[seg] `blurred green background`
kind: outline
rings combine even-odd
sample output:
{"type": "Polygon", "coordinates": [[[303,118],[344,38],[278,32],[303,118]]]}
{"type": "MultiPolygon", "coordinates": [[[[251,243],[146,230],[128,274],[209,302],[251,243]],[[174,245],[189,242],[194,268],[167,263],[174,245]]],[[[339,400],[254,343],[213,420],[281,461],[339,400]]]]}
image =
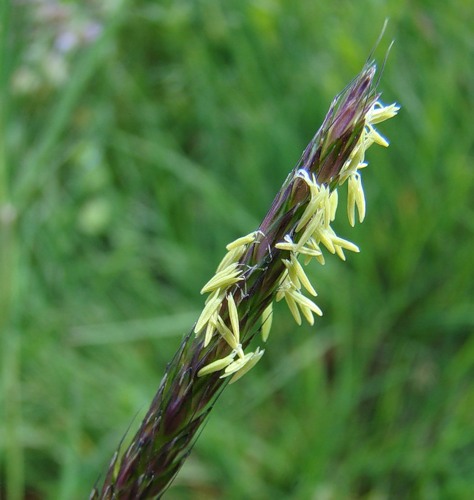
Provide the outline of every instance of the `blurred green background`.
{"type": "Polygon", "coordinates": [[[225,391],[167,499],[468,499],[474,489],[474,119],[474,30],[474,4],[468,0],[288,2],[281,0],[69,1],[25,0],[1,3],[0,227],[1,231],[0,362],[0,497],[8,499],[86,499],[128,427],[135,429],[152,398],[169,359],[197,317],[204,300],[198,293],[223,255],[226,243],[257,228],[279,187],[320,124],[332,99],[360,71],[387,17],[391,19],[376,58],[381,63],[390,40],[396,40],[380,82],[384,103],[400,102],[401,114],[379,128],[391,141],[390,149],[372,147],[364,180],[369,213],[363,225],[349,228],[342,205],[335,231],[362,247],[344,263],[328,257],[326,266],[308,266],[325,314],[314,326],[297,328],[285,306],[278,307],[266,354],[256,369],[225,391]]]}

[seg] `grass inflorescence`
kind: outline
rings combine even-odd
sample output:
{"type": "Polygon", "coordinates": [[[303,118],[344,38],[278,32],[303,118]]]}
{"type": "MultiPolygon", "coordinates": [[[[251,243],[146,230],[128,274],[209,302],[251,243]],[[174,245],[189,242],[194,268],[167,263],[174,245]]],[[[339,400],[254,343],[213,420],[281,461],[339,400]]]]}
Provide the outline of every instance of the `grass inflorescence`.
{"type": "Polygon", "coordinates": [[[263,328],[264,323],[271,320],[273,302],[284,298],[297,324],[301,326],[301,314],[312,326],[315,314],[322,315],[321,309],[303,293],[302,289],[313,296],[317,294],[298,259],[303,254],[305,265],[315,259],[324,265],[323,248],[345,260],[344,249],[359,252],[356,245],[336,235],[330,224],[335,220],[338,205],[337,188],[347,181],[349,193],[347,197],[349,220],[354,225],[354,210],[357,206],[360,222],[365,217],[365,202],[359,170],[366,167],[365,152],[374,142],[386,147],[389,143],[374,129],[374,124],[393,117],[398,111],[398,105],[382,105],[374,83],[375,65],[370,63],[333,102],[323,124],[307,147],[296,167],[291,171],[257,230],[228,244],[228,252],[218,266],[215,274],[200,291],[210,295],[191,333],[186,336],[174,358],[168,365],[160,387],[138,431],[125,451],[114,456],[102,489],[93,491],[91,498],[111,499],[118,498],[160,498],[184,463],[206,418],[228,380],[232,383],[239,379],[258,363],[265,351],[259,347],[254,350],[245,352],[259,331],[264,342],[268,339],[269,327],[263,328]]]}

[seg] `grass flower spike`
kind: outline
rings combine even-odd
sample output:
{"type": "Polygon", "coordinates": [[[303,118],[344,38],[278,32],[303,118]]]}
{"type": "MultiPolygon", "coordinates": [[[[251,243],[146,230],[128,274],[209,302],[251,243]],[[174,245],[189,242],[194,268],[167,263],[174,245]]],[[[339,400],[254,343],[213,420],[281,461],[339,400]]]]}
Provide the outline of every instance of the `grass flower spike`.
{"type": "Polygon", "coordinates": [[[345,260],[345,251],[358,252],[359,248],[353,243],[337,235],[331,226],[337,214],[339,188],[347,183],[347,215],[351,226],[365,218],[366,210],[361,171],[366,167],[365,153],[373,143],[386,147],[389,143],[374,126],[395,116],[399,108],[394,104],[386,106],[381,103],[374,83],[375,65],[371,62],[334,100],[322,125],[307,147],[295,168],[291,171],[259,227],[254,231],[228,244],[227,253],[212,276],[200,292],[207,295],[203,310],[193,329],[184,339],[174,358],[169,364],[159,389],[146,416],[131,443],[122,455],[116,454],[111,464],[102,489],[93,491],[91,498],[153,498],[161,496],[177,473],[191,449],[201,426],[225,385],[239,379],[256,365],[264,353],[257,341],[267,342],[272,322],[274,301],[284,300],[298,325],[305,319],[311,326],[322,311],[314,300],[318,293],[305,272],[305,266],[314,261],[323,264],[328,253],[345,260]]]}

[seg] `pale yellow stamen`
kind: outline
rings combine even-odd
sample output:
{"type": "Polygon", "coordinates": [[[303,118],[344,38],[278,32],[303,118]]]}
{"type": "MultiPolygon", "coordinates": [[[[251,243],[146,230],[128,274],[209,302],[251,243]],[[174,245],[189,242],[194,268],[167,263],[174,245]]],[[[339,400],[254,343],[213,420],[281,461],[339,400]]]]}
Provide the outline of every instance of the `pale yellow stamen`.
{"type": "Polygon", "coordinates": [[[348,159],[343,166],[339,175],[339,185],[343,184],[353,173],[355,173],[362,163],[363,163],[364,159],[365,152],[367,148],[365,139],[367,134],[365,128],[354,150],[348,159]]]}
{"type": "Polygon", "coordinates": [[[369,124],[368,125],[368,135],[371,140],[376,143],[384,147],[388,147],[389,146],[389,142],[373,127],[369,124]]]}
{"type": "Polygon", "coordinates": [[[334,189],[329,198],[330,204],[330,219],[332,222],[335,218],[337,208],[338,204],[338,193],[337,189],[334,189]]]}
{"type": "Polygon", "coordinates": [[[302,215],[298,224],[296,227],[295,231],[298,232],[305,226],[314,215],[318,209],[319,207],[319,200],[315,198],[312,198],[309,202],[305,210],[302,215]]]}
{"type": "Polygon", "coordinates": [[[224,378],[231,375],[239,370],[245,366],[255,353],[251,352],[246,354],[245,355],[245,356],[234,361],[225,368],[224,373],[220,378],[224,378]]]}
{"type": "Polygon", "coordinates": [[[255,231],[247,235],[239,238],[230,243],[225,248],[229,251],[240,247],[244,247],[244,249],[247,244],[254,242],[259,231],[255,231]]]}
{"type": "Polygon", "coordinates": [[[330,253],[334,254],[335,252],[334,244],[333,244],[330,232],[326,229],[322,228],[318,228],[314,233],[314,237],[328,249],[330,253]]]}
{"type": "Polygon", "coordinates": [[[211,317],[220,307],[223,299],[223,295],[220,295],[220,290],[218,289],[209,297],[207,302],[197,322],[194,330],[196,334],[199,334],[211,317]]]}
{"type": "Polygon", "coordinates": [[[273,302],[271,302],[264,311],[262,315],[262,322],[261,333],[263,342],[266,342],[269,336],[270,331],[271,329],[273,317],[273,302]]]}
{"type": "Polygon", "coordinates": [[[355,200],[359,215],[359,221],[362,223],[365,217],[366,211],[366,206],[364,193],[362,185],[361,178],[360,174],[356,174],[357,189],[356,190],[356,196],[355,200]]]}
{"type": "Polygon", "coordinates": [[[351,226],[355,226],[355,208],[356,206],[359,216],[359,221],[362,222],[364,221],[366,210],[366,206],[364,193],[362,185],[361,177],[359,173],[356,173],[350,177],[348,183],[348,199],[347,203],[348,217],[351,226]]]}
{"type": "Polygon", "coordinates": [[[286,235],[283,242],[280,242],[275,245],[276,248],[289,251],[295,254],[300,254],[308,256],[308,259],[304,262],[308,262],[314,257],[321,257],[322,253],[319,247],[313,238],[309,238],[305,245],[301,246],[294,244],[289,235],[286,235]]]}
{"type": "Polygon", "coordinates": [[[352,252],[359,253],[360,251],[359,247],[353,243],[338,236],[334,234],[331,238],[333,244],[352,252]]]}
{"type": "Polygon", "coordinates": [[[232,352],[231,354],[224,358],[219,359],[201,368],[197,374],[198,377],[201,377],[217,371],[219,371],[225,368],[232,363],[235,357],[235,352],[232,352]]]}
{"type": "Polygon", "coordinates": [[[237,371],[231,379],[229,383],[230,384],[234,383],[256,365],[263,355],[265,351],[263,350],[260,351],[258,347],[251,357],[240,370],[237,371]]]}
{"type": "Polygon", "coordinates": [[[314,325],[314,317],[312,312],[309,308],[305,307],[300,307],[302,313],[307,321],[311,326],[314,325]]]}
{"type": "Polygon", "coordinates": [[[325,189],[324,206],[324,227],[328,228],[331,220],[331,210],[330,193],[328,188],[326,191],[325,189]]]}
{"type": "Polygon", "coordinates": [[[204,347],[207,347],[211,340],[216,330],[216,324],[218,320],[218,312],[215,312],[211,317],[208,322],[206,328],[206,330],[204,342],[204,347]]]}
{"type": "Polygon", "coordinates": [[[289,235],[285,235],[284,240],[283,242],[279,242],[274,246],[278,249],[292,251],[296,251],[297,245],[294,243],[289,235]]]}
{"type": "Polygon", "coordinates": [[[317,296],[317,293],[313,287],[305,272],[303,268],[293,253],[291,256],[291,263],[296,275],[299,279],[306,290],[313,296],[317,296]]]}
{"type": "Polygon", "coordinates": [[[308,223],[303,233],[299,239],[296,250],[298,253],[300,250],[308,241],[317,230],[322,227],[322,224],[324,215],[321,210],[319,210],[308,223]]]}
{"type": "Polygon", "coordinates": [[[243,359],[245,356],[243,349],[241,344],[238,344],[237,348],[235,349],[236,353],[239,357],[241,359],[243,359]]]}
{"type": "Polygon", "coordinates": [[[319,255],[315,257],[316,259],[320,264],[321,265],[325,265],[325,260],[324,255],[320,254],[322,255],[319,255]]]}
{"type": "Polygon", "coordinates": [[[367,121],[372,124],[376,124],[382,122],[395,116],[401,108],[394,103],[388,106],[383,106],[378,100],[373,106],[369,112],[367,117],[367,121]]]}
{"type": "Polygon", "coordinates": [[[347,213],[349,222],[352,227],[356,226],[355,225],[355,204],[357,186],[357,182],[355,178],[355,175],[351,175],[348,180],[348,186],[347,209],[347,213]]]}
{"type": "MultiPolygon", "coordinates": [[[[322,252],[318,244],[314,238],[310,238],[307,243],[305,250],[308,254],[308,255],[312,255],[316,257],[319,255],[322,255],[322,252]]],[[[300,253],[305,253],[303,252],[302,252],[300,253]]]]}
{"type": "Polygon", "coordinates": [[[214,275],[204,286],[201,291],[201,294],[209,292],[219,288],[226,288],[235,283],[243,279],[241,276],[242,272],[238,267],[238,263],[233,263],[214,275]]]}
{"type": "Polygon", "coordinates": [[[282,250],[291,251],[295,251],[296,247],[297,247],[296,244],[287,242],[278,242],[280,243],[276,243],[275,248],[282,250]]]}
{"type": "Polygon", "coordinates": [[[310,184],[311,198],[305,210],[302,215],[298,224],[295,230],[297,233],[303,228],[321,207],[324,207],[329,193],[328,189],[324,186],[319,187],[317,184],[310,184]]]}
{"type": "Polygon", "coordinates": [[[297,305],[290,291],[288,291],[284,293],[284,297],[289,309],[295,320],[298,325],[301,325],[301,316],[297,305]]]}
{"type": "Polygon", "coordinates": [[[295,288],[301,288],[301,285],[296,272],[293,265],[289,260],[283,259],[282,260],[282,261],[286,268],[288,272],[288,276],[291,283],[295,288]]]}
{"type": "Polygon", "coordinates": [[[224,257],[217,268],[216,273],[221,271],[230,265],[238,262],[240,258],[246,250],[246,246],[240,246],[229,251],[224,257]]]}
{"type": "Polygon", "coordinates": [[[291,294],[292,299],[302,308],[307,308],[316,313],[317,315],[322,316],[323,314],[322,310],[312,301],[308,298],[303,295],[299,292],[295,290],[294,290],[290,292],[291,294]]]}
{"type": "Polygon", "coordinates": [[[233,333],[237,343],[241,342],[240,341],[240,333],[239,320],[237,308],[233,295],[228,295],[227,298],[228,307],[229,315],[233,333]]]}
{"type": "Polygon", "coordinates": [[[219,316],[217,320],[216,326],[220,334],[229,345],[232,349],[237,349],[240,345],[237,341],[233,333],[225,324],[220,316],[219,316]]]}
{"type": "Polygon", "coordinates": [[[347,260],[346,259],[345,255],[342,248],[338,245],[335,245],[335,247],[336,255],[343,261],[347,260]]]}

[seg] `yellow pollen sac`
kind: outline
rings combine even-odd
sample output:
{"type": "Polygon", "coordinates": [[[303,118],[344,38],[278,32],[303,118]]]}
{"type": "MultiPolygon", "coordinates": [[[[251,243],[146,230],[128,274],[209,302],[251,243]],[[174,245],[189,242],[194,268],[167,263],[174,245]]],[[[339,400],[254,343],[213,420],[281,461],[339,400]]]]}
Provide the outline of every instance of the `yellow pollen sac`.
{"type": "Polygon", "coordinates": [[[239,247],[241,247],[251,243],[255,241],[258,231],[253,231],[255,232],[250,233],[247,235],[239,238],[228,244],[226,247],[227,250],[230,251],[239,247]]]}
{"type": "Polygon", "coordinates": [[[302,324],[301,317],[297,304],[293,297],[292,292],[288,291],[284,293],[284,297],[289,308],[296,322],[299,326],[302,324]]]}
{"type": "Polygon", "coordinates": [[[220,378],[224,378],[231,375],[239,370],[248,363],[248,362],[252,357],[254,353],[250,351],[250,353],[245,354],[245,356],[234,361],[225,368],[224,373],[220,378]]]}
{"type": "Polygon", "coordinates": [[[347,260],[346,259],[343,249],[338,245],[335,245],[336,255],[343,261],[347,260]]]}
{"type": "Polygon", "coordinates": [[[362,223],[365,217],[366,210],[366,206],[364,193],[362,185],[361,178],[360,174],[356,174],[356,181],[355,202],[358,210],[359,216],[359,221],[362,223]]]}
{"type": "Polygon", "coordinates": [[[303,233],[299,239],[296,250],[299,252],[302,247],[306,244],[316,231],[323,227],[323,221],[324,215],[322,211],[318,210],[316,213],[308,223],[303,233]]]}
{"type": "Polygon", "coordinates": [[[297,244],[294,243],[289,235],[286,235],[283,242],[278,242],[275,246],[277,249],[286,250],[294,252],[297,248],[297,244]]]}
{"type": "Polygon", "coordinates": [[[200,293],[203,294],[214,290],[220,288],[226,288],[235,283],[243,279],[240,275],[241,275],[242,271],[236,267],[238,267],[238,263],[233,263],[217,273],[205,284],[200,293]]]}
{"type": "Polygon", "coordinates": [[[240,335],[239,320],[237,308],[233,295],[229,294],[227,297],[228,308],[233,334],[238,344],[240,341],[240,335]]]}
{"type": "Polygon", "coordinates": [[[260,351],[258,347],[255,352],[248,353],[242,358],[232,362],[225,368],[224,373],[220,378],[225,378],[231,375],[235,374],[229,383],[232,383],[249,371],[261,358],[265,350],[260,351]]]}
{"type": "Polygon", "coordinates": [[[314,289],[312,285],[303,268],[293,253],[291,259],[292,266],[295,271],[296,275],[299,279],[301,283],[308,292],[313,296],[317,296],[317,292],[314,289]]]}
{"type": "Polygon", "coordinates": [[[366,142],[365,140],[367,133],[365,128],[353,152],[343,166],[339,175],[339,185],[343,184],[353,173],[357,171],[361,164],[363,164],[365,152],[367,148],[366,142]]]}
{"type": "Polygon", "coordinates": [[[323,229],[321,228],[315,232],[315,237],[328,249],[330,253],[334,254],[335,252],[335,248],[332,242],[331,234],[327,229],[323,229]]]}
{"type": "Polygon", "coordinates": [[[352,227],[356,226],[355,225],[355,203],[357,186],[356,184],[355,175],[351,175],[348,180],[348,186],[347,209],[347,213],[349,222],[352,227]]]}
{"type": "Polygon", "coordinates": [[[217,273],[223,270],[230,265],[238,262],[241,257],[245,251],[246,247],[245,246],[241,246],[228,251],[222,260],[216,270],[216,274],[217,273]]]}
{"type": "Polygon", "coordinates": [[[329,198],[330,204],[330,219],[332,222],[335,218],[337,208],[338,204],[338,193],[337,189],[334,189],[329,198]]]}
{"type": "Polygon", "coordinates": [[[265,351],[263,350],[260,351],[258,347],[251,357],[240,370],[237,371],[231,379],[229,385],[235,382],[254,367],[261,358],[265,351]]]}
{"type": "Polygon", "coordinates": [[[210,300],[208,300],[197,322],[194,330],[196,334],[199,334],[214,313],[220,308],[223,298],[220,294],[220,290],[218,289],[210,296],[210,300]]]}
{"type": "Polygon", "coordinates": [[[369,124],[368,123],[369,132],[368,130],[368,135],[373,141],[374,142],[384,147],[388,147],[389,146],[389,142],[373,127],[369,124]]]}
{"type": "Polygon", "coordinates": [[[294,252],[296,253],[300,253],[300,254],[308,256],[309,258],[305,260],[305,264],[307,264],[311,259],[311,258],[315,257],[317,258],[322,257],[322,253],[320,247],[312,237],[307,241],[306,245],[300,248],[299,252],[294,252]]]}
{"type": "Polygon", "coordinates": [[[335,234],[332,238],[332,242],[336,245],[350,251],[357,253],[361,252],[360,251],[359,247],[349,241],[339,237],[335,234]]]}
{"type": "Polygon", "coordinates": [[[235,357],[235,353],[234,352],[224,358],[219,359],[201,368],[197,374],[198,377],[201,377],[217,371],[219,371],[225,368],[232,363],[235,357]]]}
{"type": "Polygon", "coordinates": [[[297,275],[296,270],[293,265],[290,261],[286,259],[282,259],[282,261],[286,268],[288,272],[288,276],[291,283],[294,287],[298,289],[301,288],[301,284],[297,275]]]}
{"type": "Polygon", "coordinates": [[[266,342],[269,336],[270,331],[271,329],[273,317],[273,302],[271,302],[264,311],[262,315],[262,322],[261,333],[263,342],[266,342]]]}
{"type": "Polygon", "coordinates": [[[216,326],[218,319],[219,315],[217,310],[210,318],[208,322],[207,323],[205,337],[204,343],[204,347],[208,346],[212,338],[213,337],[217,327],[216,326]]]}
{"type": "Polygon", "coordinates": [[[395,116],[399,112],[400,107],[394,103],[388,106],[385,106],[378,101],[377,101],[369,112],[367,117],[367,121],[371,124],[376,124],[382,122],[395,116]]]}
{"type": "Polygon", "coordinates": [[[221,317],[219,316],[217,321],[216,326],[219,332],[224,339],[229,345],[232,349],[237,349],[239,346],[239,344],[234,336],[232,331],[227,327],[221,317]]]}
{"type": "Polygon", "coordinates": [[[314,199],[311,199],[302,215],[298,224],[295,229],[295,232],[299,232],[309,221],[314,215],[318,209],[319,204],[319,200],[316,199],[316,198],[312,198],[314,199]]]}

